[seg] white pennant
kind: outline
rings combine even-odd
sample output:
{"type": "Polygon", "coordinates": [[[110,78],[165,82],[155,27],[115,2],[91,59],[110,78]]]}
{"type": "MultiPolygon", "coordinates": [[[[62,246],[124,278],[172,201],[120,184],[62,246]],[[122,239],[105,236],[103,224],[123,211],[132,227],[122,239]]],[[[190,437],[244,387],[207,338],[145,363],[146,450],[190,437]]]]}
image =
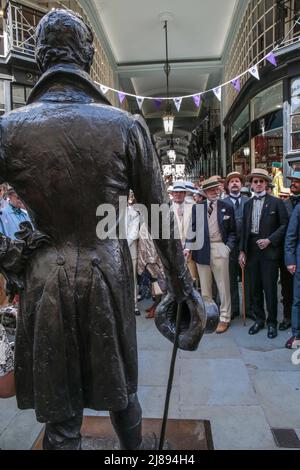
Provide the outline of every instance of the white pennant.
{"type": "Polygon", "coordinates": [[[109,88],[103,85],[100,85],[100,88],[103,94],[105,95],[109,89],[109,88]]]}
{"type": "Polygon", "coordinates": [[[138,106],[141,111],[142,107],[144,101],[144,97],[137,96],[136,99],[138,106]]]}
{"type": "Polygon", "coordinates": [[[180,97],[181,98],[176,98],[173,100],[175,105],[178,112],[180,111],[180,109],[182,102],[182,98],[180,97]]]}
{"type": "Polygon", "coordinates": [[[218,88],[214,88],[213,91],[218,100],[221,102],[222,91],[222,87],[216,87],[218,88]]]}
{"type": "Polygon", "coordinates": [[[258,80],[260,80],[259,72],[258,70],[258,66],[257,65],[253,66],[250,70],[249,68],[249,73],[253,76],[258,80]]]}

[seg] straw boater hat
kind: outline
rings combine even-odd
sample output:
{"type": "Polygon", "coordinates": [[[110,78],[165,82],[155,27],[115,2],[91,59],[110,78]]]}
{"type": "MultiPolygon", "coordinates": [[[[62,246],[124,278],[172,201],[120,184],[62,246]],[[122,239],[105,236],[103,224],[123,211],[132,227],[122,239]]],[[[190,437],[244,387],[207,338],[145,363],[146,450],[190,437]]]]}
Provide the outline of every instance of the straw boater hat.
{"type": "Polygon", "coordinates": [[[228,185],[231,179],[234,178],[239,178],[243,187],[244,183],[244,177],[239,172],[235,171],[228,174],[225,180],[225,187],[228,187],[228,185]]]}
{"type": "Polygon", "coordinates": [[[296,180],[300,180],[300,170],[296,170],[298,171],[294,171],[292,175],[287,177],[287,179],[291,180],[296,179],[296,180]]]}
{"type": "Polygon", "coordinates": [[[186,181],[185,184],[186,191],[194,194],[197,194],[197,191],[193,183],[189,181],[186,181]]]}
{"type": "Polygon", "coordinates": [[[220,185],[219,177],[217,176],[212,176],[203,182],[202,185],[201,190],[205,192],[206,190],[214,188],[221,186],[220,185]]]}
{"type": "Polygon", "coordinates": [[[186,192],[186,190],[185,183],[182,181],[176,181],[173,185],[173,192],[186,192]]]}
{"type": "Polygon", "coordinates": [[[272,182],[272,178],[269,175],[267,171],[261,168],[255,168],[257,169],[253,169],[252,173],[246,178],[250,181],[252,181],[253,178],[257,177],[265,179],[268,182],[272,182]]]}

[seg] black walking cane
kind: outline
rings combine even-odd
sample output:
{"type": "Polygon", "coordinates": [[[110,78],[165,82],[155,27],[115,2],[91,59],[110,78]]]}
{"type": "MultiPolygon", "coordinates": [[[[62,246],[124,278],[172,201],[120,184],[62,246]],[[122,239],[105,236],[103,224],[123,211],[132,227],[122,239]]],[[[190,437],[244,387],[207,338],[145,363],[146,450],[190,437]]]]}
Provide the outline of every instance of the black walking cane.
{"type": "Polygon", "coordinates": [[[159,445],[159,450],[163,450],[164,443],[165,439],[165,434],[168,415],[170,398],[172,389],[174,373],[176,358],[178,347],[179,330],[180,326],[182,311],[182,305],[180,302],[177,309],[176,328],[173,350],[170,366],[168,383],[165,402],[164,412],[161,430],[159,445]]]}

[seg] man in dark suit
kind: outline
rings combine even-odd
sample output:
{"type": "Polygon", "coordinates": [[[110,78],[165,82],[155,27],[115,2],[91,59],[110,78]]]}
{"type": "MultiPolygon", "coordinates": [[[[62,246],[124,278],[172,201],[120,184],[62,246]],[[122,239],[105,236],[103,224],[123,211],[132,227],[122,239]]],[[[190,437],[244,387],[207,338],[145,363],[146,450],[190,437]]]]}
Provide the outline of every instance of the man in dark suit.
{"type": "Polygon", "coordinates": [[[264,328],[266,317],[264,309],[264,294],[266,302],[268,314],[267,322],[268,326],[268,338],[275,338],[277,334],[277,286],[279,263],[282,250],[282,246],[288,221],[288,215],[285,207],[283,201],[266,193],[266,188],[270,178],[266,170],[260,169],[254,169],[249,177],[254,193],[254,197],[245,204],[243,218],[243,226],[241,242],[241,251],[239,259],[241,267],[245,267],[247,263],[250,272],[251,280],[251,285],[253,292],[254,313],[256,316],[256,321],[249,331],[250,336],[258,333],[260,329],[264,328]]]}
{"type": "Polygon", "coordinates": [[[298,204],[294,210],[291,217],[286,236],[285,245],[285,262],[289,273],[293,276],[294,284],[294,293],[292,311],[292,337],[287,342],[285,346],[289,349],[293,349],[300,345],[300,205],[298,204]]]}
{"type": "Polygon", "coordinates": [[[230,253],[234,248],[236,240],[236,232],[234,210],[231,205],[219,199],[220,195],[218,176],[214,176],[203,182],[202,190],[207,198],[207,200],[193,207],[191,226],[193,233],[199,237],[199,231],[203,231],[202,236],[204,240],[202,249],[193,249],[193,239],[189,239],[186,243],[186,255],[192,250],[192,258],[196,263],[199,276],[202,296],[208,302],[212,302],[212,277],[213,275],[218,289],[221,302],[220,311],[220,320],[217,328],[216,333],[220,334],[224,332],[228,329],[231,318],[231,306],[229,272],[229,257],[230,253]],[[204,223],[197,223],[198,207],[204,208],[204,223]]]}
{"type": "MultiPolygon", "coordinates": [[[[239,256],[239,246],[241,237],[244,206],[248,199],[248,197],[241,194],[241,189],[244,183],[244,178],[240,173],[235,171],[227,175],[225,182],[225,190],[230,195],[222,200],[229,203],[233,207],[235,215],[237,240],[236,244],[230,255],[229,263],[230,285],[232,310],[231,319],[239,316],[240,312],[239,284],[240,268],[238,260],[239,256]]],[[[247,275],[246,288],[246,310],[248,317],[255,318],[251,315],[250,296],[250,283],[247,275]]],[[[248,273],[247,269],[246,276],[248,273]]]]}
{"type": "MultiPolygon", "coordinates": [[[[283,313],[284,317],[282,322],[279,325],[279,330],[283,331],[289,329],[291,325],[291,316],[293,300],[293,275],[286,269],[283,253],[280,262],[280,269],[281,289],[283,301],[283,313]]],[[[294,209],[300,201],[300,171],[295,171],[291,176],[286,179],[291,180],[291,184],[290,188],[291,196],[287,199],[283,201],[285,205],[288,213],[289,218],[290,218],[294,209]]]]}

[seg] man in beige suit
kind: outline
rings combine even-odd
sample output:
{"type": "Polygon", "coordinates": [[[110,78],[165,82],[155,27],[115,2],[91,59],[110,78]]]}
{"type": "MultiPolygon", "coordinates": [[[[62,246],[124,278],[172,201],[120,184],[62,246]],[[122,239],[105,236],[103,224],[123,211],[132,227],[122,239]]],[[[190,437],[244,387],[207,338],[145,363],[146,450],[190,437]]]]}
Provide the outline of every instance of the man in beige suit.
{"type": "MultiPolygon", "coordinates": [[[[181,241],[183,249],[185,245],[187,235],[191,219],[192,211],[193,206],[195,203],[192,198],[189,198],[189,193],[191,193],[193,188],[189,186],[187,188],[184,181],[176,181],[173,186],[173,192],[172,190],[173,200],[172,207],[177,221],[179,233],[179,237],[181,241]]],[[[196,266],[195,262],[191,258],[191,256],[187,256],[186,259],[189,270],[194,282],[198,280],[198,275],[196,266]]]]}

